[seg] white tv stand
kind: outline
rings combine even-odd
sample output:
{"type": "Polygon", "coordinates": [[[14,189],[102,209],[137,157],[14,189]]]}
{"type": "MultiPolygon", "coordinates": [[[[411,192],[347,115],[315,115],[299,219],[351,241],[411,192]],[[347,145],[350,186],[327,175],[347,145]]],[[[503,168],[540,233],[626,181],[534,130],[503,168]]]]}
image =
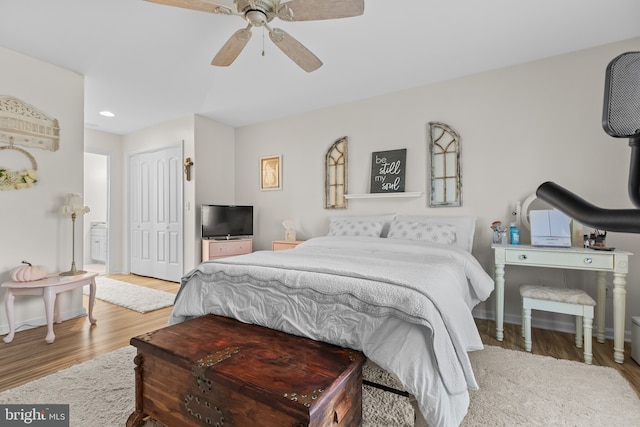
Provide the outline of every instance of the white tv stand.
{"type": "Polygon", "coordinates": [[[216,259],[245,254],[252,253],[252,239],[248,238],[239,238],[237,239],[226,239],[222,240],[206,239],[202,239],[202,262],[206,261],[216,259]]]}

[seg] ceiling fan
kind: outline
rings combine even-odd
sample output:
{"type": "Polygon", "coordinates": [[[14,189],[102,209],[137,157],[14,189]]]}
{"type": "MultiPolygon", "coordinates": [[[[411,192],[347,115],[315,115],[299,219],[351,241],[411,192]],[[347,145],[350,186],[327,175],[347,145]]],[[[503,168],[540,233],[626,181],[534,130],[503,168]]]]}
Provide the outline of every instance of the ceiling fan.
{"type": "Polygon", "coordinates": [[[319,68],[323,64],[315,55],[297,40],[281,29],[269,26],[269,23],[276,17],[285,21],[306,21],[345,18],[362,15],[364,11],[364,0],[292,0],[284,2],[277,0],[234,0],[236,12],[226,6],[217,4],[207,0],[145,0],[150,2],[217,14],[226,15],[238,15],[247,21],[248,25],[234,33],[213,58],[212,65],[217,66],[229,66],[238,56],[248,42],[252,34],[250,30],[254,27],[263,27],[268,30],[270,39],[292,60],[305,71],[311,72],[319,68]]]}

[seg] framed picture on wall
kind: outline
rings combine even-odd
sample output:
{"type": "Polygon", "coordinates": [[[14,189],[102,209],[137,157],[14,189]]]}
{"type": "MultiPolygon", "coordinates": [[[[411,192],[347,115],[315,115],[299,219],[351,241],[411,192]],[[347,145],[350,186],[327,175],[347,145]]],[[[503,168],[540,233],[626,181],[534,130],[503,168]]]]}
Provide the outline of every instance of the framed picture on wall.
{"type": "Polygon", "coordinates": [[[276,155],[274,156],[262,157],[260,160],[260,191],[281,190],[282,186],[282,155],[276,155]]]}

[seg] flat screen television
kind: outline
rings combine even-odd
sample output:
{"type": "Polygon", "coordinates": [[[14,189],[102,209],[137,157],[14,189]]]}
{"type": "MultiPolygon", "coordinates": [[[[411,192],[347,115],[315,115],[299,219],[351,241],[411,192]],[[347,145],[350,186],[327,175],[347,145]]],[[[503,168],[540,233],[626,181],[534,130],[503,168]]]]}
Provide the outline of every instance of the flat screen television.
{"type": "Polygon", "coordinates": [[[208,205],[202,204],[201,210],[202,238],[207,239],[227,239],[253,235],[253,206],[227,205],[208,205]]]}

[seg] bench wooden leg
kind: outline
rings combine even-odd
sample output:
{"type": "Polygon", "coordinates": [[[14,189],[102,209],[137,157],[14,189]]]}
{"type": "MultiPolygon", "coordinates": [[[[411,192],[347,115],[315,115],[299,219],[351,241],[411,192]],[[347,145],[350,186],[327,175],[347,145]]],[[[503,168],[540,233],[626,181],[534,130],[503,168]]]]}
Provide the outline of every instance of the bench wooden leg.
{"type": "Polygon", "coordinates": [[[587,364],[592,364],[592,340],[593,318],[593,308],[594,307],[590,306],[585,308],[585,314],[583,318],[584,330],[584,362],[587,364]]]}
{"type": "Polygon", "coordinates": [[[523,314],[524,334],[525,350],[530,353],[532,349],[531,330],[531,309],[525,304],[523,307],[523,314]]]}
{"type": "Polygon", "coordinates": [[[588,318],[584,320],[584,334],[585,338],[584,345],[584,360],[586,364],[592,364],[592,336],[591,338],[592,330],[592,319],[588,318]]]}
{"type": "MultiPolygon", "coordinates": [[[[576,316],[576,347],[581,348],[582,348],[583,344],[583,317],[581,316],[576,316]]],[[[585,337],[586,339],[586,334],[585,337]]]]}

